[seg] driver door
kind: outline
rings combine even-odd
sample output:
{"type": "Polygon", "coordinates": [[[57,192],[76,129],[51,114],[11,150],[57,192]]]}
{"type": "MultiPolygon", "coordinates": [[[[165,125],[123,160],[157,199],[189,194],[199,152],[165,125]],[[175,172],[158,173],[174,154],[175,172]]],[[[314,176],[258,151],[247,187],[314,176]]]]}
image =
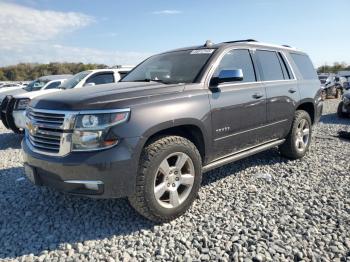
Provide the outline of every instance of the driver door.
{"type": "Polygon", "coordinates": [[[213,138],[214,158],[219,158],[244,149],[260,144],[266,140],[262,127],[267,124],[266,101],[266,92],[264,87],[261,82],[257,82],[256,72],[249,49],[233,49],[226,53],[221,60],[212,77],[217,77],[222,70],[234,70],[241,69],[243,73],[243,81],[226,82],[210,87],[211,92],[210,97],[213,132],[213,138]]]}

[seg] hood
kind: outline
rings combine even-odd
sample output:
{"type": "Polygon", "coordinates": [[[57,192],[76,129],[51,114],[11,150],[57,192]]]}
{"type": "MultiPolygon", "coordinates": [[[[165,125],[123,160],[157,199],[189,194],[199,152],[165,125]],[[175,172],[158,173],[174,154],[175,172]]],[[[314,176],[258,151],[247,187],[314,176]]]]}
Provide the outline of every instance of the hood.
{"type": "Polygon", "coordinates": [[[1,89],[0,94],[0,101],[2,101],[5,97],[9,95],[13,96],[15,95],[27,93],[27,91],[21,88],[17,88],[15,89],[8,90],[6,91],[2,91],[1,89]]]}
{"type": "Polygon", "coordinates": [[[42,95],[54,93],[62,90],[58,89],[48,89],[46,90],[41,90],[29,92],[18,94],[14,96],[16,99],[20,99],[25,98],[33,99],[37,97],[42,95]]]}
{"type": "Polygon", "coordinates": [[[18,86],[11,86],[13,87],[8,87],[0,88],[0,93],[9,91],[17,89],[20,89],[24,87],[18,86]]]}
{"type": "Polygon", "coordinates": [[[62,110],[83,110],[106,109],[114,109],[118,107],[120,108],[128,106],[131,99],[142,99],[150,97],[179,92],[183,91],[185,86],[184,84],[165,85],[160,83],[149,82],[121,82],[102,85],[65,90],[51,94],[40,96],[40,98],[36,98],[31,101],[30,106],[39,109],[62,110]]]}

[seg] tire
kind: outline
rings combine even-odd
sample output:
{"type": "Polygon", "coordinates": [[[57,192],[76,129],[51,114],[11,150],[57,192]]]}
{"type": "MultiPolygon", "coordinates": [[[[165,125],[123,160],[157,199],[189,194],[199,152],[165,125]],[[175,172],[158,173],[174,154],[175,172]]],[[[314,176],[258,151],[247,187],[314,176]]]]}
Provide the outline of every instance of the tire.
{"type": "Polygon", "coordinates": [[[195,145],[187,139],[177,136],[165,136],[154,141],[145,147],[142,153],[138,172],[136,180],[136,190],[134,195],[128,198],[132,207],[142,215],[148,219],[158,223],[167,222],[179,217],[187,211],[197,197],[202,179],[202,166],[201,157],[195,145]]]}
{"type": "Polygon", "coordinates": [[[311,141],[312,135],[312,124],[310,116],[306,111],[302,110],[297,110],[295,114],[291,129],[287,137],[285,142],[279,146],[279,148],[281,155],[290,159],[299,159],[303,157],[308,152],[311,141]]]}
{"type": "Polygon", "coordinates": [[[349,113],[347,113],[343,112],[343,101],[339,103],[337,111],[337,114],[339,118],[345,118],[349,117],[349,113]]]}

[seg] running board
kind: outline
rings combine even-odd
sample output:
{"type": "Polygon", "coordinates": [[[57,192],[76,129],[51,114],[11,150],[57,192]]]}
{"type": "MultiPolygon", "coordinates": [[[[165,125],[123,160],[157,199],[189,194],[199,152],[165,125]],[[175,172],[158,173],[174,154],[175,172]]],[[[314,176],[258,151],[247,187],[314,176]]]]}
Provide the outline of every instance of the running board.
{"type": "Polygon", "coordinates": [[[204,166],[202,170],[204,172],[206,172],[219,167],[227,164],[233,162],[240,160],[247,157],[264,151],[282,144],[285,142],[285,139],[281,139],[283,140],[279,140],[271,142],[252,148],[243,151],[220,159],[208,164],[208,165],[204,166]]]}

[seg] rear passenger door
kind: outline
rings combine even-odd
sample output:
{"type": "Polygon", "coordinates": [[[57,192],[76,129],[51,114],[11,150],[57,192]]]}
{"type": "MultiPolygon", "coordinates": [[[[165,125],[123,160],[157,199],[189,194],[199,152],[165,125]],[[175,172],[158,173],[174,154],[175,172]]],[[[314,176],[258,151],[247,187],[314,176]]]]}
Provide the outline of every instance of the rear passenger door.
{"type": "Polygon", "coordinates": [[[265,50],[256,50],[255,53],[259,66],[261,79],[266,90],[267,100],[267,124],[265,132],[269,137],[269,139],[284,138],[288,133],[293,120],[295,107],[300,98],[297,82],[293,72],[283,53],[277,51],[265,50]]]}
{"type": "Polygon", "coordinates": [[[249,49],[232,49],[223,56],[214,72],[212,77],[217,77],[221,70],[228,70],[241,69],[243,72],[243,81],[222,83],[217,86],[210,86],[211,93],[210,98],[213,133],[214,158],[218,158],[258,144],[265,140],[265,136],[261,127],[266,124],[266,96],[264,87],[257,79],[255,69],[249,49]]]}

